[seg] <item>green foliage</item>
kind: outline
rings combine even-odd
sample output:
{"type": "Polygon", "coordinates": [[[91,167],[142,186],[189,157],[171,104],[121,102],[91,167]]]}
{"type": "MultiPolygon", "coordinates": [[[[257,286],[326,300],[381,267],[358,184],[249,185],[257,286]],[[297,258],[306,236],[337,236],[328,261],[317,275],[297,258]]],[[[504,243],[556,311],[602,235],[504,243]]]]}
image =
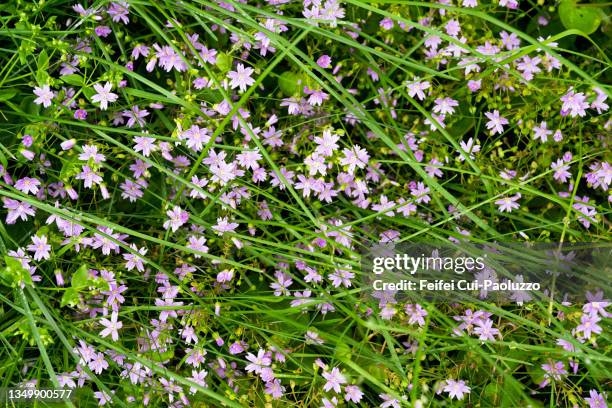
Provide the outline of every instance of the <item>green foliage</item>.
{"type": "Polygon", "coordinates": [[[0,281],[3,285],[15,288],[22,285],[32,285],[33,283],[29,271],[23,267],[20,261],[12,257],[4,255],[4,266],[0,266],[0,281]]]}
{"type": "Polygon", "coordinates": [[[578,4],[575,0],[562,0],[559,6],[559,15],[564,26],[568,29],[576,29],[581,31],[588,35],[594,33],[599,27],[605,15],[602,9],[578,4]]]}

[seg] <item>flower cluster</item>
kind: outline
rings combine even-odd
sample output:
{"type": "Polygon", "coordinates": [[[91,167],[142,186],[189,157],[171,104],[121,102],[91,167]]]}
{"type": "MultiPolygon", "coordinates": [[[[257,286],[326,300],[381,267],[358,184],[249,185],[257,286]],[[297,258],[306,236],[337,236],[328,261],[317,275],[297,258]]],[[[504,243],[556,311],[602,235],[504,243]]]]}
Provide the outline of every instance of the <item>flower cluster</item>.
{"type": "MultiPolygon", "coordinates": [[[[560,387],[534,398],[540,388],[581,378],[582,401],[593,407],[606,406],[602,385],[579,361],[608,348],[609,301],[603,291],[589,292],[583,305],[564,300],[540,311],[524,305],[532,297],[520,292],[503,312],[482,303],[442,305],[402,299],[396,291],[364,292],[359,253],[365,242],[390,244],[424,237],[450,243],[490,240],[598,241],[607,233],[612,169],[609,160],[609,88],[596,79],[585,80],[579,53],[568,57],[552,37],[546,9],[508,0],[484,4],[474,0],[425,4],[364,4],[333,0],[176,2],[172,11],[156,5],[116,1],[72,5],[72,15],[50,8],[51,17],[41,27],[37,5],[22,5],[14,24],[21,46],[4,61],[7,68],[23,60],[9,91],[0,90],[3,117],[19,125],[0,125],[9,135],[0,147],[2,285],[32,312],[6,327],[9,341],[20,337],[45,351],[59,349],[50,381],[92,395],[101,407],[123,401],[140,406],[196,407],[203,403],[228,406],[430,406],[483,396],[483,407],[501,404],[491,388],[513,377],[520,369],[499,372],[499,362],[528,370],[535,381],[527,379],[513,406],[531,406],[534,399],[576,400],[578,387],[560,387]],[[520,18],[532,18],[537,40],[508,26],[520,18]],[[528,350],[545,350],[538,372],[519,346],[522,341],[528,350]],[[479,18],[484,11],[507,21],[479,18]],[[550,335],[561,326],[567,329],[564,337],[550,335]],[[485,347],[499,359],[483,358],[485,347]],[[37,326],[43,317],[54,324],[37,326]]],[[[40,379],[40,368],[24,361],[21,376],[40,379]]],[[[591,72],[604,72],[603,61],[593,57],[591,72]]]]}

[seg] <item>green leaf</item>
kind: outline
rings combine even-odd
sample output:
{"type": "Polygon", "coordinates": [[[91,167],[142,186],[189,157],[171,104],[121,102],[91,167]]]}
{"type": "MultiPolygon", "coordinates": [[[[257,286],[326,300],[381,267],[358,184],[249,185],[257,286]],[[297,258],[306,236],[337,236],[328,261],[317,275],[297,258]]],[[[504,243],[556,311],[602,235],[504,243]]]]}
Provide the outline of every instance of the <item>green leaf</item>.
{"type": "Polygon", "coordinates": [[[81,89],[83,90],[83,92],[88,99],[92,102],[92,98],[96,93],[96,91],[90,87],[85,87],[81,89]]]}
{"type": "Polygon", "coordinates": [[[290,71],[286,71],[278,77],[278,85],[282,92],[286,96],[293,96],[300,93],[301,89],[301,85],[302,77],[301,75],[290,71]]]}
{"type": "Polygon", "coordinates": [[[20,104],[20,108],[28,114],[35,116],[39,116],[41,109],[41,105],[35,104],[33,100],[37,98],[33,95],[29,96],[27,96],[23,98],[20,104]]]}
{"type": "Polygon", "coordinates": [[[60,305],[60,307],[64,307],[67,305],[74,306],[78,303],[79,299],[79,295],[77,290],[73,288],[67,288],[64,293],[61,300],[60,305]]]}
{"type": "Polygon", "coordinates": [[[4,256],[4,260],[6,265],[4,268],[0,269],[0,278],[5,285],[12,287],[16,287],[22,283],[29,285],[33,284],[30,273],[27,269],[23,267],[20,261],[12,257],[8,256],[4,256]]]}
{"type": "Polygon", "coordinates": [[[145,353],[145,356],[149,359],[153,361],[159,362],[163,362],[172,359],[174,356],[174,349],[170,349],[162,353],[156,352],[158,351],[153,351],[145,353]]]}
{"type": "Polygon", "coordinates": [[[602,18],[602,10],[594,7],[578,7],[573,0],[563,0],[559,7],[559,15],[562,22],[566,29],[576,29],[581,31],[588,35],[594,33],[600,25],[602,18]]]}
{"type": "Polygon", "coordinates": [[[48,67],[49,58],[47,53],[46,50],[42,50],[39,54],[39,55],[37,59],[37,66],[39,71],[47,71],[48,67]]]}
{"type": "Polygon", "coordinates": [[[218,53],[216,57],[216,64],[215,64],[220,71],[224,73],[230,70],[233,60],[232,56],[229,55],[225,53],[218,53]]]}
{"type": "Polygon", "coordinates": [[[73,275],[71,281],[71,287],[77,290],[87,287],[89,283],[89,272],[87,264],[82,264],[79,268],[73,275]]]}
{"type": "Polygon", "coordinates": [[[350,360],[351,358],[352,353],[351,349],[347,344],[343,342],[339,342],[336,346],[334,354],[334,357],[342,362],[345,358],[346,359],[350,360]]]}
{"type": "Polygon", "coordinates": [[[110,290],[110,286],[108,282],[103,278],[101,276],[90,281],[90,286],[92,286],[96,289],[100,291],[106,291],[110,290]]]}
{"type": "Polygon", "coordinates": [[[17,93],[17,90],[14,88],[7,88],[9,89],[0,90],[0,102],[12,99],[17,93]]]}
{"type": "Polygon", "coordinates": [[[84,84],[84,79],[81,75],[77,74],[68,74],[70,75],[65,75],[60,77],[62,81],[70,85],[79,86],[83,86],[84,84]]]}
{"type": "Polygon", "coordinates": [[[60,175],[59,176],[60,180],[64,181],[68,181],[72,177],[73,177],[80,172],[80,167],[78,159],[78,156],[74,155],[69,160],[65,160],[60,171],[60,175]]]}
{"type": "Polygon", "coordinates": [[[0,163],[4,166],[5,170],[8,166],[8,160],[6,156],[2,150],[3,147],[0,147],[0,163]]]}

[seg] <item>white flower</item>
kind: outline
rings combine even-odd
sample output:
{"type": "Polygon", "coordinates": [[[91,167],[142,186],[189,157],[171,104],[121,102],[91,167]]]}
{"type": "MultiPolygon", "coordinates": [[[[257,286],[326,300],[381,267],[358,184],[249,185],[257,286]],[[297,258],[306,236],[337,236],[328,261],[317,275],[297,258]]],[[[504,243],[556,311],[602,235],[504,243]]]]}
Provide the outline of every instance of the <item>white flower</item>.
{"type": "Polygon", "coordinates": [[[39,105],[42,104],[45,108],[50,106],[51,102],[55,95],[55,92],[51,91],[49,85],[47,84],[42,87],[35,87],[33,92],[37,97],[33,102],[39,105]]]}
{"type": "Polygon", "coordinates": [[[252,85],[256,81],[250,76],[254,73],[254,69],[249,67],[245,68],[243,64],[237,64],[237,71],[231,71],[227,74],[230,80],[230,85],[232,89],[239,88],[241,92],[244,92],[248,86],[252,85]]]}
{"type": "Polygon", "coordinates": [[[96,95],[93,95],[92,100],[95,103],[100,103],[100,110],[106,110],[108,106],[108,102],[114,102],[118,99],[118,95],[111,92],[112,84],[107,81],[103,87],[99,84],[95,84],[93,86],[97,93],[96,95]]]}

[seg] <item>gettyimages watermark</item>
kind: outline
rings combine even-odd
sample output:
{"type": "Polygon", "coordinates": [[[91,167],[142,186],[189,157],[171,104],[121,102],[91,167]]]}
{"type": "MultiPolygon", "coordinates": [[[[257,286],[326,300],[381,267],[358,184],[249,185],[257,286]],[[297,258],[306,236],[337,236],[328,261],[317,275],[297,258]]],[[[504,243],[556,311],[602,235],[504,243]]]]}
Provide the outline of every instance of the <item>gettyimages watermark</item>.
{"type": "Polygon", "coordinates": [[[610,284],[612,276],[612,245],[605,243],[570,244],[553,243],[521,244],[513,243],[495,243],[478,245],[466,243],[449,243],[445,245],[421,243],[389,243],[372,245],[362,252],[363,283],[366,287],[366,293],[378,299],[405,301],[464,302],[478,300],[499,304],[512,303],[521,304],[534,301],[582,302],[586,301],[587,292],[594,293],[601,291],[608,297],[612,292],[610,284]]]}

